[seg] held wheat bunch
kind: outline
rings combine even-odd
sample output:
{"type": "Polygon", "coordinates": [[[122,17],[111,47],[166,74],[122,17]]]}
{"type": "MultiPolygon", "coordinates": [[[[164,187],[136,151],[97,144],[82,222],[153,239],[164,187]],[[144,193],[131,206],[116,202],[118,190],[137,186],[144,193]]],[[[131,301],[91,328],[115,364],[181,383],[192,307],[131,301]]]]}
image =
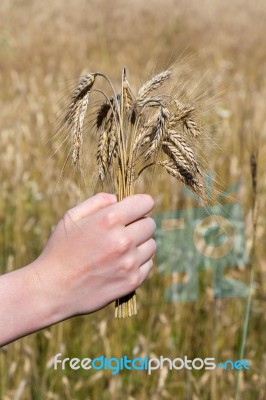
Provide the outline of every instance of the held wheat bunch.
{"type": "MultiPolygon", "coordinates": [[[[97,146],[97,157],[98,177],[104,183],[108,178],[115,179],[118,201],[134,193],[135,183],[144,170],[152,166],[160,166],[171,175],[187,186],[203,199],[206,197],[206,193],[203,176],[195,151],[195,142],[200,140],[201,133],[194,116],[195,109],[166,94],[160,94],[163,85],[171,79],[171,71],[164,71],[154,76],[141,87],[136,95],[133,94],[126,76],[126,69],[123,67],[120,93],[116,93],[113,86],[108,77],[101,73],[88,73],[83,76],[74,92],[64,120],[72,143],[72,159],[74,166],[78,163],[82,151],[85,115],[90,105],[91,96],[96,92],[104,97],[93,111],[93,123],[90,124],[91,134],[96,134],[97,146]],[[96,88],[96,82],[101,79],[107,81],[112,93],[109,97],[105,92],[96,88]]],[[[135,292],[115,301],[115,316],[120,318],[137,314],[136,295],[135,292]]]]}

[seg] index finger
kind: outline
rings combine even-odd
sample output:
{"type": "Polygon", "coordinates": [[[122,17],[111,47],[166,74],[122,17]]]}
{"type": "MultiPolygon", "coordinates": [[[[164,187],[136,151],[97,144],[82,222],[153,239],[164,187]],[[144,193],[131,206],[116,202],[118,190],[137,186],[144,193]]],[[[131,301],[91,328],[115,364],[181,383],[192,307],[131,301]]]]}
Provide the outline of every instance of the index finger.
{"type": "Polygon", "coordinates": [[[110,212],[114,211],[120,221],[123,225],[127,225],[141,218],[151,211],[154,206],[154,202],[153,198],[149,195],[145,194],[138,194],[136,195],[130,196],[123,199],[119,202],[113,205],[110,205],[108,208],[110,212]]]}

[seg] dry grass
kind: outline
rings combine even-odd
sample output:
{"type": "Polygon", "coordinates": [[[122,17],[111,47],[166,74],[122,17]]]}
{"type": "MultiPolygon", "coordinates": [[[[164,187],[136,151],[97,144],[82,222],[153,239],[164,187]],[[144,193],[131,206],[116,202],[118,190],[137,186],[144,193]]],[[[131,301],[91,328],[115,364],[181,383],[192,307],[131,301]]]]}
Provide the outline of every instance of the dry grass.
{"type": "MultiPolygon", "coordinates": [[[[264,400],[265,396],[265,350],[266,346],[265,329],[266,254],[265,250],[266,164],[265,156],[266,138],[265,111],[266,85],[265,78],[266,52],[264,44],[266,11],[265,0],[249,3],[243,0],[221,1],[216,0],[192,1],[179,0],[178,5],[172,0],[98,2],[81,0],[69,0],[67,8],[64,1],[2,0],[0,4],[1,25],[0,36],[1,170],[0,223],[1,272],[21,267],[38,255],[55,223],[64,211],[95,190],[83,181],[82,173],[73,172],[70,164],[82,154],[73,154],[72,139],[76,141],[77,150],[82,143],[84,152],[89,151],[89,138],[70,138],[70,144],[62,131],[50,142],[55,126],[55,111],[64,109],[65,101],[83,70],[107,72],[116,89],[122,86],[117,72],[121,65],[127,65],[132,92],[137,93],[141,82],[156,71],[166,70],[178,58],[184,61],[176,81],[189,83],[184,92],[180,83],[178,94],[182,104],[196,106],[201,123],[211,133],[207,142],[203,137],[204,150],[220,184],[215,183],[214,191],[226,190],[233,183],[240,184],[233,200],[241,202],[244,212],[247,249],[253,248],[253,231],[252,214],[254,198],[250,173],[250,155],[255,141],[259,146],[256,177],[256,196],[259,209],[256,225],[256,261],[254,265],[254,284],[244,356],[252,362],[251,370],[239,375],[239,398],[264,400]],[[201,109],[202,98],[197,93],[204,93],[205,103],[211,98],[209,112],[201,109]],[[88,189],[80,193],[80,184],[88,189]],[[64,169],[64,179],[60,176],[64,169]]],[[[138,291],[139,310],[137,317],[119,321],[113,318],[113,308],[109,307],[94,315],[76,318],[53,327],[1,349],[0,360],[0,399],[99,399],[145,398],[228,399],[234,398],[236,379],[235,371],[178,371],[163,371],[148,377],[141,371],[125,371],[115,376],[103,371],[93,374],[82,374],[76,371],[54,371],[51,367],[51,358],[60,351],[67,357],[122,356],[163,355],[167,357],[216,357],[223,360],[239,358],[246,310],[246,298],[215,298],[213,294],[212,271],[202,271],[199,275],[199,300],[195,303],[167,303],[162,299],[165,288],[185,278],[174,275],[161,275],[155,267],[153,275],[138,291]]],[[[147,186],[156,199],[156,211],[161,211],[197,207],[197,203],[179,190],[182,186],[163,172],[163,166],[153,167],[157,174],[153,187],[149,186],[150,174],[145,170],[140,178],[138,191],[147,186]]],[[[225,275],[249,283],[251,266],[227,268],[225,275]]],[[[131,107],[131,93],[125,85],[126,109],[131,107]]],[[[194,129],[192,119],[184,129],[194,129]]],[[[98,125],[106,111],[102,109],[102,116],[98,115],[98,125]]],[[[202,155],[200,151],[196,159],[201,162],[202,155]]],[[[156,124],[151,114],[149,123],[156,124]]],[[[100,180],[95,188],[102,189],[100,180]]],[[[90,121],[85,116],[84,127],[90,121]]],[[[166,153],[163,162],[169,162],[166,153]]],[[[108,132],[114,129],[106,125],[108,132]]]]}

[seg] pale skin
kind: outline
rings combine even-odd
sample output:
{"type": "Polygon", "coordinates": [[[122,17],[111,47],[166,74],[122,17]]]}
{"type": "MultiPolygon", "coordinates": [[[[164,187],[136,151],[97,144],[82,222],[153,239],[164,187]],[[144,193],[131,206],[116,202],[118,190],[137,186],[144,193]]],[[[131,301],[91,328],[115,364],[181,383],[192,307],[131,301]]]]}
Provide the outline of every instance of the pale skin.
{"type": "Polygon", "coordinates": [[[155,201],[148,195],[136,195],[128,197],[118,203],[115,195],[104,193],[99,193],[65,213],[57,225],[39,257],[30,264],[0,277],[0,346],[4,345],[24,336],[74,316],[92,313],[104,307],[116,299],[131,292],[141,285],[148,275],[153,265],[152,258],[156,250],[156,244],[153,238],[155,223],[153,219],[146,216],[153,208],[155,201]]]}

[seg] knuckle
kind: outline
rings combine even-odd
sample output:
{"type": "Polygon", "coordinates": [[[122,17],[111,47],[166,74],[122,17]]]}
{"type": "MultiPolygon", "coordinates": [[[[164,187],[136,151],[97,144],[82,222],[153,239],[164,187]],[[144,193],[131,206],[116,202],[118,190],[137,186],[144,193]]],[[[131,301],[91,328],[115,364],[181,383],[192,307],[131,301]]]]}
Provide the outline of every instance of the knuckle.
{"type": "Polygon", "coordinates": [[[100,192],[96,194],[95,197],[96,198],[100,200],[105,199],[107,196],[107,194],[103,192],[100,192]]]}
{"type": "Polygon", "coordinates": [[[141,277],[137,274],[133,274],[135,275],[130,276],[128,280],[128,289],[131,291],[135,290],[139,285],[140,287],[141,281],[141,277]]]}
{"type": "Polygon", "coordinates": [[[115,195],[113,195],[109,193],[104,192],[100,192],[96,194],[95,197],[99,200],[113,200],[115,199],[115,195]]]}
{"type": "Polygon", "coordinates": [[[129,237],[125,236],[120,236],[122,237],[117,238],[116,243],[116,249],[118,254],[123,254],[127,252],[131,247],[132,243],[132,241],[129,237]]]}
{"type": "Polygon", "coordinates": [[[112,227],[118,224],[119,223],[119,219],[117,213],[113,211],[109,211],[106,215],[104,219],[105,222],[108,227],[112,227]]]}
{"type": "Polygon", "coordinates": [[[135,263],[135,258],[133,256],[129,256],[131,257],[128,257],[124,260],[123,261],[121,268],[122,272],[126,274],[127,274],[133,270],[131,269],[134,269],[136,262],[135,263]]]}

